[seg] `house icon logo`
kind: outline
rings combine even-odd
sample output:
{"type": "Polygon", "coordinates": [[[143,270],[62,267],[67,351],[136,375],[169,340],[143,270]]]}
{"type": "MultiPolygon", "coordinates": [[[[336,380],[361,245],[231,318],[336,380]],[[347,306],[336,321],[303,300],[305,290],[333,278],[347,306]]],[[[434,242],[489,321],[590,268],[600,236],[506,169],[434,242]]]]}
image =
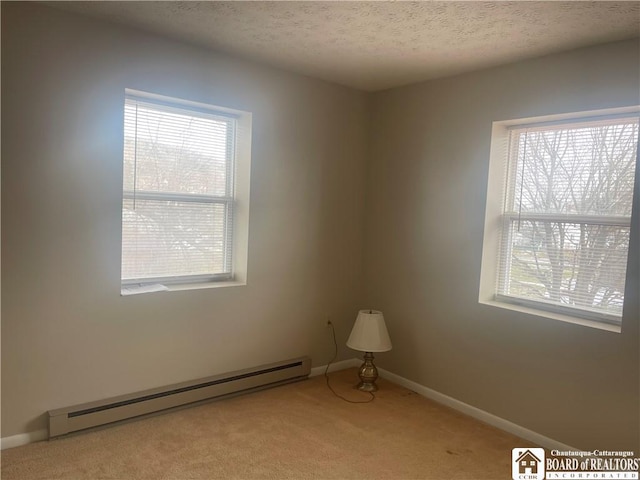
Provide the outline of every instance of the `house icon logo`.
{"type": "Polygon", "coordinates": [[[545,453],[543,448],[514,448],[512,451],[512,478],[515,480],[544,480],[545,474],[545,453]]]}

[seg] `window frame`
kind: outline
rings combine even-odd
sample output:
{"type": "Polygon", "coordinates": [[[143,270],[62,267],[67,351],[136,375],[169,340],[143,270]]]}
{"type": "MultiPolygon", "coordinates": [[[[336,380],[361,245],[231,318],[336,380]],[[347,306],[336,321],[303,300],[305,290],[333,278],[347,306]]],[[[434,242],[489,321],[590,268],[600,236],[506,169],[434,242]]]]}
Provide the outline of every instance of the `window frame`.
{"type": "MultiPolygon", "coordinates": [[[[252,113],[234,109],[130,89],[126,89],[123,104],[123,119],[125,103],[130,100],[157,105],[164,110],[173,110],[181,114],[195,113],[205,117],[219,117],[229,121],[232,130],[227,134],[229,149],[225,163],[227,169],[225,195],[210,195],[153,191],[133,190],[125,189],[123,180],[122,194],[123,214],[125,201],[138,200],[195,203],[202,205],[223,205],[225,210],[223,223],[224,227],[223,268],[225,272],[219,273],[131,278],[124,279],[121,272],[120,278],[122,295],[136,293],[146,293],[150,290],[143,287],[159,285],[164,290],[178,290],[224,286],[245,285],[247,276],[248,223],[249,203],[249,186],[251,155],[251,131],[252,113]],[[140,292],[136,292],[136,287],[140,287],[140,292]]],[[[121,235],[121,246],[124,247],[124,239],[121,235]]],[[[120,225],[124,225],[124,217],[120,225]]],[[[124,169],[124,155],[122,160],[124,169]]]]}
{"type": "MultiPolygon", "coordinates": [[[[510,157],[509,132],[515,128],[543,128],[558,125],[570,126],[572,121],[581,123],[587,121],[633,117],[640,117],[640,106],[625,107],[493,122],[492,129],[489,171],[488,179],[479,294],[479,303],[533,315],[620,333],[622,316],[573,307],[547,303],[543,301],[505,295],[500,292],[498,287],[500,271],[501,248],[511,248],[512,243],[509,238],[511,234],[510,223],[514,221],[537,221],[595,225],[599,224],[619,226],[631,228],[631,217],[545,213],[514,213],[505,211],[509,196],[515,193],[509,190],[514,184],[515,169],[510,157]]],[[[638,189],[640,179],[636,176],[633,189],[638,189]]],[[[637,205],[633,205],[633,215],[637,215],[637,205]]],[[[634,241],[630,233],[629,246],[634,241]]]]}

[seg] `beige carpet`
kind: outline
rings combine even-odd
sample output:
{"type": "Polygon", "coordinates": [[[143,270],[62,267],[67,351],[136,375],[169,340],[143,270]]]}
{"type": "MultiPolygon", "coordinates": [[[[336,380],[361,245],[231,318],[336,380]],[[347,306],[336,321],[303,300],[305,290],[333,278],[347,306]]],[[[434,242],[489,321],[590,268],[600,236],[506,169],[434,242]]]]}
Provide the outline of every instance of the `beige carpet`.
{"type": "MultiPolygon", "coordinates": [[[[2,480],[59,479],[364,479],[470,479],[511,479],[511,448],[535,445],[467,417],[384,380],[378,380],[380,389],[374,402],[367,404],[349,404],[333,396],[324,383],[324,377],[316,377],[309,380],[91,432],[2,451],[2,480]]],[[[357,373],[351,369],[331,374],[333,389],[353,399],[367,397],[351,388],[357,373]]]]}

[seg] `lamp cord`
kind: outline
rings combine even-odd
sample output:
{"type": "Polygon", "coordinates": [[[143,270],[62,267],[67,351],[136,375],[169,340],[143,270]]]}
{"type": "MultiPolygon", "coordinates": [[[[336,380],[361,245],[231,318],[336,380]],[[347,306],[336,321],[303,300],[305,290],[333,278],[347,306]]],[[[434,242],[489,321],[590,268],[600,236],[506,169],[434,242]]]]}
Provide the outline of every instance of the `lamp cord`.
{"type": "Polygon", "coordinates": [[[324,375],[326,380],[326,384],[329,390],[337,397],[348,403],[368,403],[372,402],[375,398],[374,392],[367,392],[371,397],[367,400],[360,401],[352,400],[348,399],[335,392],[333,388],[331,387],[328,372],[331,364],[336,360],[338,353],[338,348],[336,338],[335,329],[332,323],[329,322],[332,332],[332,336],[334,347],[334,356],[327,365],[325,369],[324,375]]]}

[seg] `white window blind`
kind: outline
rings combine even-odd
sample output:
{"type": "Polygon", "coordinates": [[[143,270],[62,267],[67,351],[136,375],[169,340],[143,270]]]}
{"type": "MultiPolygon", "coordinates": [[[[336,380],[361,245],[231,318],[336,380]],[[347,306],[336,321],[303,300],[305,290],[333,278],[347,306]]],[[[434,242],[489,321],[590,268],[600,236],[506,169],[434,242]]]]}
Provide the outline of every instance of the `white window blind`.
{"type": "Polygon", "coordinates": [[[232,273],[233,218],[234,210],[234,164],[235,118],[213,110],[164,102],[128,95],[125,100],[123,204],[122,225],[122,284],[143,283],[164,283],[227,279],[232,273]]]}
{"type": "Polygon", "coordinates": [[[606,118],[511,128],[509,133],[507,181],[505,192],[496,291],[495,299],[609,323],[619,323],[623,308],[631,213],[638,142],[638,117],[606,118]]]}

